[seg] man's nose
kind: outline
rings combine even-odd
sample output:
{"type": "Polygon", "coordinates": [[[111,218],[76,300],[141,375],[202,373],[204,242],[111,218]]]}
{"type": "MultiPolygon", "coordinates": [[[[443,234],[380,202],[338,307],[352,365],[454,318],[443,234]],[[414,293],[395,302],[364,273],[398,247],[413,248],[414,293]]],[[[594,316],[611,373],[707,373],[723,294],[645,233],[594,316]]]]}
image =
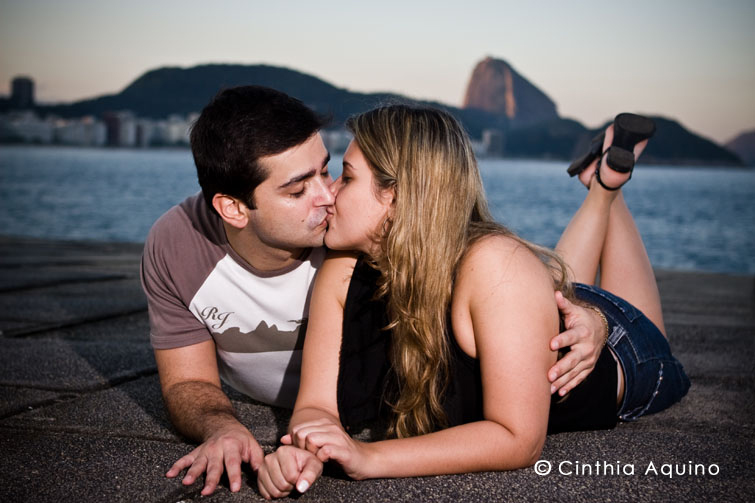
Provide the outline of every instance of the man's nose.
{"type": "Polygon", "coordinates": [[[317,200],[317,205],[322,206],[330,206],[334,204],[335,200],[335,195],[337,191],[336,187],[337,183],[332,181],[332,178],[328,177],[327,179],[320,179],[318,199],[317,200]]]}

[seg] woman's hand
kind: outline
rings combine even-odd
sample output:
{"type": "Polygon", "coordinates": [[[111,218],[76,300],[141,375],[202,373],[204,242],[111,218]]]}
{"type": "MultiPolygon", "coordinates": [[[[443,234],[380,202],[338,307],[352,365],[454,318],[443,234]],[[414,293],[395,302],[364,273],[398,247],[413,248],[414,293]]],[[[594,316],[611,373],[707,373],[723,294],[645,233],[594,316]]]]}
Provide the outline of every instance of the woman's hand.
{"type": "Polygon", "coordinates": [[[284,445],[265,457],[257,473],[258,488],[262,496],[267,499],[284,497],[289,495],[295,487],[299,493],[303,493],[322,475],[323,464],[315,455],[308,451],[291,446],[284,445]]]}
{"type": "Polygon", "coordinates": [[[282,443],[304,449],[316,455],[321,462],[326,462],[330,460],[337,462],[348,476],[357,480],[366,479],[370,461],[368,444],[354,440],[339,424],[330,419],[321,419],[314,421],[301,423],[295,426],[290,433],[281,438],[282,443]]]}
{"type": "Polygon", "coordinates": [[[570,347],[570,351],[554,365],[548,372],[548,379],[552,383],[551,394],[556,392],[563,396],[581,383],[594,368],[606,340],[605,325],[598,315],[593,310],[575,305],[563,297],[562,293],[558,291],[555,294],[558,307],[564,319],[566,330],[552,339],[550,345],[551,350],[556,351],[561,348],[570,347]]]}

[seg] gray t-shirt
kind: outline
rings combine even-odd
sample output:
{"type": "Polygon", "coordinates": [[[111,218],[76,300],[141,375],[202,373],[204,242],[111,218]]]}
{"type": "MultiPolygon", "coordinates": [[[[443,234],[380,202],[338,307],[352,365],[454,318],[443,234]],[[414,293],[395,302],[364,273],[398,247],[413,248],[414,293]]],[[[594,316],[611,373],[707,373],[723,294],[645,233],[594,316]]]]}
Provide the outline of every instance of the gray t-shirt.
{"type": "Polygon", "coordinates": [[[148,300],[152,346],[156,349],[172,349],[215,339],[220,377],[237,390],[259,401],[278,406],[293,407],[298,389],[301,361],[301,352],[306,326],[313,279],[325,256],[325,248],[313,248],[307,257],[283,269],[272,271],[258,271],[236,253],[228,243],[221,219],[207,206],[200,192],[172,208],[155,223],[146,239],[141,270],[142,284],[148,300]]]}

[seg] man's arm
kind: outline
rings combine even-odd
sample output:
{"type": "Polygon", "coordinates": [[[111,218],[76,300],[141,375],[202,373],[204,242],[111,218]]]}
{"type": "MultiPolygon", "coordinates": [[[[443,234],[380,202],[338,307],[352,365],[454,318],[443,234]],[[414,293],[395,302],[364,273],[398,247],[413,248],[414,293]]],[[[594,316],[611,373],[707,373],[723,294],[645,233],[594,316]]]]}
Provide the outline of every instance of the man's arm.
{"type": "Polygon", "coordinates": [[[565,299],[561,293],[557,291],[555,295],[557,304],[564,321],[566,329],[551,340],[550,349],[556,351],[562,348],[569,347],[570,351],[555,363],[548,372],[548,379],[551,383],[551,393],[558,393],[563,396],[579,384],[592,372],[608,336],[605,324],[598,314],[593,310],[576,305],[565,299]]]}
{"type": "Polygon", "coordinates": [[[177,476],[183,469],[189,468],[182,484],[191,485],[201,474],[206,472],[205,484],[201,495],[208,495],[214,492],[225,468],[229,477],[231,492],[239,492],[241,485],[241,462],[248,462],[256,471],[263,458],[263,451],[250,432],[236,418],[231,402],[220,387],[214,342],[210,340],[179,348],[154,351],[159,373],[163,397],[172,422],[180,433],[191,439],[202,443],[196,449],[176,462],[165,475],[171,478],[177,476]]]}

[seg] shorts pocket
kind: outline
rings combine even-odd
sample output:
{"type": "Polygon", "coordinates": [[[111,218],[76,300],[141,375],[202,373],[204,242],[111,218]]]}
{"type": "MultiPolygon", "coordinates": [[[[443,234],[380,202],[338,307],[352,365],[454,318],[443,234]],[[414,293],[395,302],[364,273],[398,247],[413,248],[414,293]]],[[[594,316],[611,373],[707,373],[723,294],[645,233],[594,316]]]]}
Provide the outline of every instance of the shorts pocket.
{"type": "Polygon", "coordinates": [[[637,419],[648,412],[655,400],[659,395],[664,378],[664,363],[661,361],[654,361],[642,364],[643,368],[638,368],[632,390],[629,390],[630,409],[620,415],[620,419],[624,421],[632,421],[637,419]]]}
{"type": "Polygon", "coordinates": [[[681,400],[687,393],[690,387],[690,382],[680,363],[675,359],[659,360],[645,363],[638,370],[630,398],[629,409],[620,415],[620,419],[627,421],[632,421],[642,416],[662,411],[681,400]]]}

